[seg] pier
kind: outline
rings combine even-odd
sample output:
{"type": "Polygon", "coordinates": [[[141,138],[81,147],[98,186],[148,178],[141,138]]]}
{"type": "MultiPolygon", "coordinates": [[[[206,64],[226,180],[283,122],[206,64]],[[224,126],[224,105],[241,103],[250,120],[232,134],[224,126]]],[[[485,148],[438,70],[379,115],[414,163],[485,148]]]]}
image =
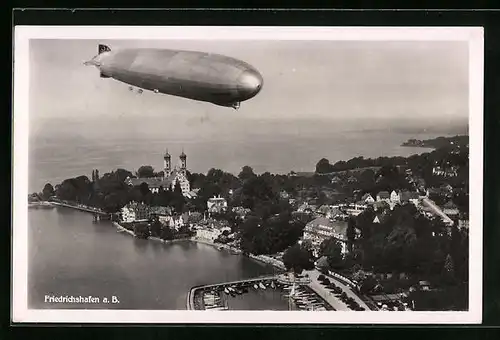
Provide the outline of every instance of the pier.
{"type": "Polygon", "coordinates": [[[75,204],[58,201],[52,200],[50,202],[52,205],[64,207],[73,209],[85,212],[88,212],[93,214],[93,220],[96,221],[107,220],[111,220],[112,214],[108,213],[105,212],[100,209],[79,204],[75,204]]]}
{"type": "Polygon", "coordinates": [[[269,280],[275,280],[279,277],[276,275],[272,275],[268,276],[264,276],[255,278],[226,282],[206,285],[196,286],[190,289],[187,296],[187,310],[195,310],[194,303],[194,299],[195,295],[198,290],[203,290],[216,288],[220,287],[224,288],[226,286],[236,285],[249,284],[269,280]]]}

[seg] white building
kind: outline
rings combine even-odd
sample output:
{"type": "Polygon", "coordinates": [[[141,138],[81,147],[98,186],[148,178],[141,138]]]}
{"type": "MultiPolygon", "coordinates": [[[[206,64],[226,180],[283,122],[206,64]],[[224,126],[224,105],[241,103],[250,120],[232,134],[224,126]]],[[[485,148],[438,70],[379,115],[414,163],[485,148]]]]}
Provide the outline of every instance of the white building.
{"type": "Polygon", "coordinates": [[[231,232],[231,230],[229,227],[215,228],[217,227],[211,228],[205,228],[201,227],[196,230],[196,238],[207,241],[212,242],[221,236],[224,232],[224,231],[231,232]]]}
{"type": "Polygon", "coordinates": [[[376,199],[377,202],[381,202],[384,201],[388,203],[390,202],[390,194],[386,191],[382,191],[378,193],[376,199]]]}
{"type": "Polygon", "coordinates": [[[182,194],[187,197],[192,195],[189,181],[187,178],[187,165],[186,161],[187,157],[183,151],[180,157],[180,166],[172,169],[171,164],[171,157],[167,150],[164,156],[164,177],[144,178],[127,178],[125,181],[128,186],[139,186],[145,182],[148,186],[149,190],[153,193],[158,193],[162,187],[165,190],[174,189],[177,183],[179,183],[182,191],[182,194]]]}
{"type": "Polygon", "coordinates": [[[150,207],[143,203],[131,202],[122,208],[120,213],[122,222],[129,223],[141,221],[146,221],[150,219],[150,207]]]}
{"type": "Polygon", "coordinates": [[[306,225],[304,229],[303,240],[310,241],[313,247],[313,254],[314,252],[316,257],[318,254],[319,247],[323,241],[332,237],[336,238],[341,244],[342,248],[342,252],[344,255],[347,251],[347,222],[336,221],[334,222],[327,219],[323,217],[319,217],[310,222],[306,225]]]}
{"type": "Polygon", "coordinates": [[[167,219],[167,224],[170,228],[175,230],[177,231],[183,226],[187,224],[187,219],[185,216],[181,215],[176,215],[178,216],[169,216],[167,219]]]}
{"type": "Polygon", "coordinates": [[[394,190],[393,190],[390,195],[390,201],[395,204],[400,203],[400,198],[401,200],[400,193],[394,190]]]}
{"type": "Polygon", "coordinates": [[[365,202],[363,203],[370,204],[375,202],[375,200],[372,196],[372,195],[368,193],[364,195],[363,196],[361,200],[365,202]]]}
{"type": "Polygon", "coordinates": [[[218,197],[213,197],[208,199],[207,202],[207,206],[208,212],[213,213],[221,213],[226,211],[228,205],[227,200],[219,195],[218,197]]]}

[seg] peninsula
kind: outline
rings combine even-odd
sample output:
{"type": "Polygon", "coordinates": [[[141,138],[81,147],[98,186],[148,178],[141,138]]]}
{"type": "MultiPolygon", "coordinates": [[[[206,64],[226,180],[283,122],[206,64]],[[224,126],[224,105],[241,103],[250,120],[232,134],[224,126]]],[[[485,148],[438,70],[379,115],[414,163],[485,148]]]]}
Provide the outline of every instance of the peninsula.
{"type": "Polygon", "coordinates": [[[423,140],[415,139],[411,139],[401,144],[401,146],[408,147],[416,147],[431,148],[436,149],[450,147],[468,147],[469,143],[469,136],[465,135],[458,135],[451,137],[438,137],[433,139],[423,140]]]}

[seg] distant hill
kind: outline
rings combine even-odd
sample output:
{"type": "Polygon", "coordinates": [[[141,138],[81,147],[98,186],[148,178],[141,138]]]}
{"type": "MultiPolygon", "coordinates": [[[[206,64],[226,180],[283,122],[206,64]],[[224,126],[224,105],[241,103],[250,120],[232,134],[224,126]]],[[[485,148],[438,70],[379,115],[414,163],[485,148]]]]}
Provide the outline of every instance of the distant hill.
{"type": "Polygon", "coordinates": [[[410,139],[402,144],[402,146],[411,147],[421,147],[438,149],[440,148],[453,146],[456,147],[461,146],[459,147],[464,147],[468,146],[469,142],[469,136],[465,135],[458,135],[453,137],[438,137],[433,139],[423,140],[414,139],[410,139]]]}

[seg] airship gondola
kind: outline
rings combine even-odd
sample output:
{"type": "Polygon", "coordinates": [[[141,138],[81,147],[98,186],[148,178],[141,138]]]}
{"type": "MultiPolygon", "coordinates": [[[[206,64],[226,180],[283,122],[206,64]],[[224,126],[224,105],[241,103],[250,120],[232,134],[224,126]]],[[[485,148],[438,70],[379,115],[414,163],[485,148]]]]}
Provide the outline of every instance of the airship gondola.
{"type": "Polygon", "coordinates": [[[142,48],[134,48],[114,50],[103,44],[98,46],[98,54],[84,65],[94,65],[99,69],[101,78],[111,78],[141,89],[137,92],[142,93],[142,89],[164,94],[212,103],[216,105],[238,109],[241,103],[256,96],[262,88],[263,78],[256,68],[247,63],[237,59],[222,55],[202,52],[177,50],[142,48]]]}

